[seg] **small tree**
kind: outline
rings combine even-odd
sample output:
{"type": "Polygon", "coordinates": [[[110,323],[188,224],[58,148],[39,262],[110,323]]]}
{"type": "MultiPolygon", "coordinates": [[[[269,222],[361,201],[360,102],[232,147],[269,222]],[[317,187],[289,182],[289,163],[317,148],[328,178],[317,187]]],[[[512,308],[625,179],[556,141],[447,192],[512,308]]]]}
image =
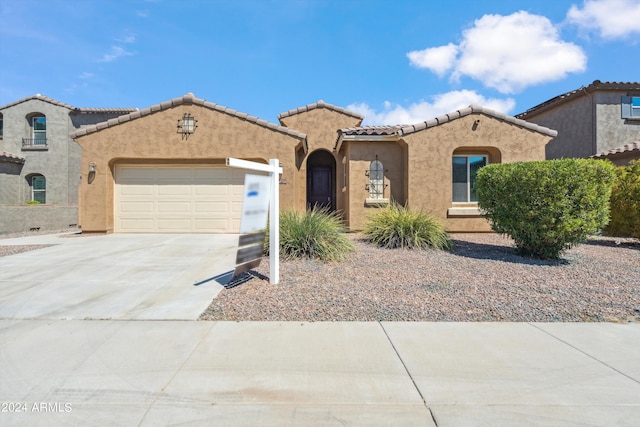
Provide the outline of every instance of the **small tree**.
{"type": "Polygon", "coordinates": [[[610,203],[611,217],[611,221],[605,229],[606,233],[611,236],[630,237],[640,238],[640,161],[636,161],[625,167],[618,167],[616,170],[617,179],[613,186],[610,203]]]}
{"type": "Polygon", "coordinates": [[[588,159],[562,159],[558,160],[499,164],[488,165],[478,172],[476,183],[478,190],[478,202],[484,216],[490,221],[492,229],[498,233],[509,235],[514,241],[519,252],[524,255],[545,259],[557,259],[562,251],[586,240],[587,235],[599,232],[609,221],[608,205],[616,167],[608,161],[588,159]]]}

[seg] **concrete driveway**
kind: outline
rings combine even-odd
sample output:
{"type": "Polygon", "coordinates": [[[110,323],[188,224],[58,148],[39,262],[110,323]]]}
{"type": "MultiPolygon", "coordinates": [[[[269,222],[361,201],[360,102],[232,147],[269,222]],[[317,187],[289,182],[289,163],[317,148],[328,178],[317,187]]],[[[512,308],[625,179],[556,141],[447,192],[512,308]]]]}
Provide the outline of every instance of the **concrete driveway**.
{"type": "Polygon", "coordinates": [[[0,240],[0,245],[52,244],[53,246],[0,258],[0,318],[23,319],[157,319],[180,320],[197,319],[223,287],[213,278],[234,268],[238,236],[213,234],[116,234],[85,237],[81,235],[59,234],[0,240]]]}

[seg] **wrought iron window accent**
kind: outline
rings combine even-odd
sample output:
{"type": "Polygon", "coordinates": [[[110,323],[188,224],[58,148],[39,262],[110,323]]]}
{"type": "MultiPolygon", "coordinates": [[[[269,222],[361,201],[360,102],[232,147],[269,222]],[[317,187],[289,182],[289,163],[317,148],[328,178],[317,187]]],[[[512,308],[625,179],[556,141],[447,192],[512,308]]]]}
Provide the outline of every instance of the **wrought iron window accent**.
{"type": "Polygon", "coordinates": [[[372,161],[369,169],[365,171],[365,175],[369,178],[369,183],[365,185],[365,189],[369,192],[370,199],[380,199],[384,198],[384,190],[388,185],[384,183],[384,174],[389,171],[384,168],[382,162],[378,160],[378,156],[376,154],[376,160],[372,161]]]}

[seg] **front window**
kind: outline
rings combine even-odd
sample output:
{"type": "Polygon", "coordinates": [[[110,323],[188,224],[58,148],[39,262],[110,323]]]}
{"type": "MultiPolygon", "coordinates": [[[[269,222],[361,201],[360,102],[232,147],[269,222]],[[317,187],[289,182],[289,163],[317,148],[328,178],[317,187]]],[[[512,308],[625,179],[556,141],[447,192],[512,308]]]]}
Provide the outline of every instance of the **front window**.
{"type": "Polygon", "coordinates": [[[479,169],[487,165],[488,161],[487,156],[481,155],[458,155],[453,157],[452,165],[453,179],[453,202],[464,203],[473,203],[478,201],[476,185],[476,176],[479,169]]]}
{"type": "Polygon", "coordinates": [[[631,108],[631,116],[634,117],[640,117],[640,97],[632,97],[631,108]]]}
{"type": "Polygon", "coordinates": [[[46,116],[36,116],[32,118],[32,131],[33,145],[46,145],[46,116]]]}
{"type": "Polygon", "coordinates": [[[31,194],[31,200],[36,201],[42,204],[46,203],[46,180],[44,176],[40,175],[35,175],[30,178],[31,194]]]}
{"type": "Polygon", "coordinates": [[[640,119],[640,96],[623,96],[621,105],[622,109],[622,118],[629,119],[640,119]]]}

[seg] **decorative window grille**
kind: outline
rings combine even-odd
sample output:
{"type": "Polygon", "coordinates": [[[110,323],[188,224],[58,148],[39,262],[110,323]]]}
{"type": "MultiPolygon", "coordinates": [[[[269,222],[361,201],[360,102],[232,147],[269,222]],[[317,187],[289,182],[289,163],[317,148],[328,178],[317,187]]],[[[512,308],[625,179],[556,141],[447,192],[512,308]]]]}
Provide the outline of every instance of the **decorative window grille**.
{"type": "Polygon", "coordinates": [[[369,197],[372,199],[384,199],[384,190],[386,186],[384,183],[384,176],[385,170],[383,164],[379,161],[376,155],[376,160],[371,162],[370,167],[366,174],[369,178],[369,183],[366,187],[369,192],[369,197]]]}

